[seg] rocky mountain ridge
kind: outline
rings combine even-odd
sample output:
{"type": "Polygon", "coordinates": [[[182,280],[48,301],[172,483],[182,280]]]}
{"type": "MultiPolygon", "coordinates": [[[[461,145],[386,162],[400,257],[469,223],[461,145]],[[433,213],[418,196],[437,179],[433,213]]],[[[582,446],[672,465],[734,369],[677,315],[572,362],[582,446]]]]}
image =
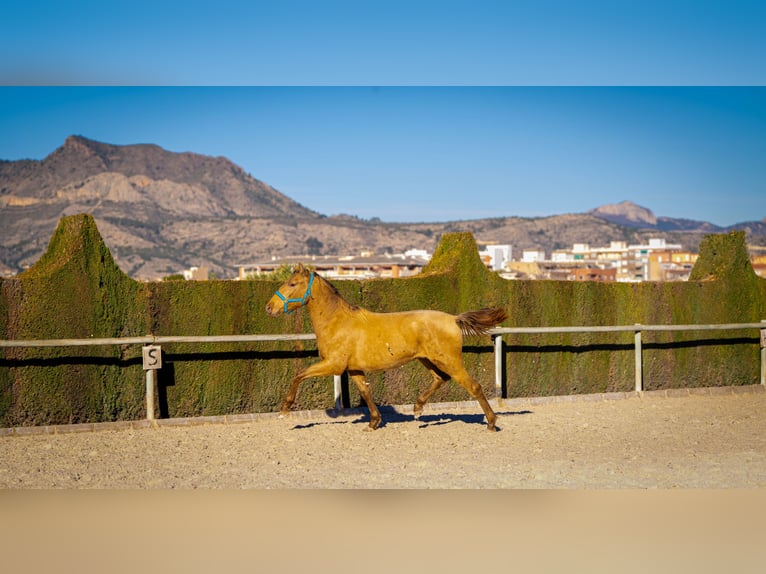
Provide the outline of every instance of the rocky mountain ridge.
{"type": "Polygon", "coordinates": [[[590,210],[586,212],[616,224],[645,229],[656,229],[662,231],[704,231],[710,233],[715,233],[747,225],[766,224],[766,218],[758,222],[748,222],[725,228],[707,222],[681,218],[673,218],[655,215],[650,209],[638,205],[630,201],[626,200],[619,203],[606,205],[590,210]]]}
{"type": "Polygon", "coordinates": [[[659,235],[694,251],[705,234],[745,228],[752,244],[766,245],[766,221],[721,228],[709,223],[655,216],[650,210],[629,202],[596,208],[586,213],[534,218],[508,217],[463,221],[424,223],[388,223],[345,215],[328,217],[307,208],[249,174],[226,158],[167,151],[153,144],[111,145],[72,135],[62,145],[43,160],[0,161],[0,274],[14,274],[37,261],[44,251],[61,216],[79,213],[92,213],[104,239],[120,267],[133,278],[153,280],[195,265],[208,267],[220,277],[234,277],[237,265],[286,254],[326,255],[355,254],[362,250],[400,252],[409,248],[434,249],[441,234],[453,231],[471,231],[479,242],[511,243],[516,253],[527,248],[550,250],[570,247],[573,242],[608,244],[612,239],[637,243],[659,235]]]}

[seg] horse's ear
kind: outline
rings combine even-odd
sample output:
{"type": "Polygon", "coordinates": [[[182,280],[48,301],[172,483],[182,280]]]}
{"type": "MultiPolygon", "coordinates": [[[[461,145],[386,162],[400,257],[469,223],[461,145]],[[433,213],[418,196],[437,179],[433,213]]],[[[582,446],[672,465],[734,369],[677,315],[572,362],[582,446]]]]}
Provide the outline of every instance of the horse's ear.
{"type": "Polygon", "coordinates": [[[294,268],[294,273],[303,273],[304,271],[304,267],[302,263],[298,263],[294,268]]]}

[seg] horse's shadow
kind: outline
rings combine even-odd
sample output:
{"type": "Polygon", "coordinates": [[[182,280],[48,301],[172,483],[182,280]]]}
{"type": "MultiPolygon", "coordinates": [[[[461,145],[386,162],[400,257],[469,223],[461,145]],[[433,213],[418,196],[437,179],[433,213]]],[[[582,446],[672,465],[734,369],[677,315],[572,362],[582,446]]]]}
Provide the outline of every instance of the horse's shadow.
{"type": "MultiPolygon", "coordinates": [[[[465,424],[474,424],[486,426],[486,420],[483,413],[467,414],[445,413],[435,413],[433,414],[422,415],[416,420],[420,423],[418,428],[425,428],[433,426],[439,426],[456,422],[461,422],[465,424]]],[[[532,414],[533,411],[525,410],[523,411],[509,411],[496,413],[497,417],[506,416],[514,416],[519,415],[532,414]]],[[[496,431],[502,430],[496,423],[496,431]]]]}
{"type": "MultiPolygon", "coordinates": [[[[384,428],[390,424],[398,424],[416,421],[420,423],[417,427],[424,428],[449,424],[457,422],[486,426],[484,413],[438,413],[426,414],[416,417],[412,414],[401,412],[393,407],[381,406],[379,410],[383,419],[378,428],[384,428]]],[[[346,414],[357,414],[358,418],[351,421],[336,421],[313,422],[294,426],[292,430],[299,430],[311,428],[315,426],[330,424],[344,424],[348,422],[352,424],[370,424],[369,410],[362,408],[357,409],[346,409],[346,414]]],[[[496,412],[497,417],[533,414],[529,409],[519,411],[496,412]]],[[[337,411],[328,411],[328,415],[334,418],[341,414],[337,411]]],[[[495,426],[498,431],[502,430],[499,426],[495,426]]]]}

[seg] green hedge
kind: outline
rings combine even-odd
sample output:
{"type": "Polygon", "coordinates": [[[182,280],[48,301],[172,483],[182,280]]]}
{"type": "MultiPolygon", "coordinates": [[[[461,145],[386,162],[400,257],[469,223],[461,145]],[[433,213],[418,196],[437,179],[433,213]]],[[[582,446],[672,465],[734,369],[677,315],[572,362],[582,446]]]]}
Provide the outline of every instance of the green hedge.
{"type": "MultiPolygon", "coordinates": [[[[102,240],[91,216],[63,217],[52,238],[47,252],[36,265],[16,277],[2,281],[2,338],[15,340],[136,336],[148,333],[147,293],[143,284],[133,281],[119,270],[102,240]]],[[[140,418],[144,411],[141,381],[141,349],[136,347],[99,346],[95,347],[39,348],[6,348],[0,366],[0,425],[63,423],[140,418]]]]}
{"type": "MultiPolygon", "coordinates": [[[[479,258],[474,238],[468,233],[445,234],[425,271],[412,278],[337,282],[337,287],[350,302],[378,311],[430,308],[455,313],[486,306],[504,306],[510,314],[506,326],[615,325],[756,322],[766,317],[766,282],[754,274],[747,256],[744,233],[708,236],[700,246],[701,254],[689,283],[612,284],[553,281],[505,281],[486,269],[479,258]]],[[[279,284],[270,280],[142,283],[130,279],[116,266],[90,215],[63,217],[42,260],[24,273],[0,283],[0,337],[4,339],[36,339],[171,335],[216,335],[258,333],[312,332],[306,311],[271,319],[263,308],[279,284]]],[[[0,357],[0,426],[32,425],[134,419],[144,417],[144,382],[139,345],[119,347],[7,348],[0,357]]],[[[187,416],[276,411],[295,372],[318,359],[314,341],[253,343],[163,344],[163,368],[159,373],[159,399],[161,416],[187,416]]],[[[507,395],[512,397],[633,390],[633,334],[506,335],[507,395]]],[[[644,333],[644,376],[647,389],[752,384],[759,380],[758,332],[644,333]]],[[[410,404],[431,378],[417,362],[398,369],[368,376],[379,404],[410,404]]],[[[488,337],[468,337],[465,342],[465,364],[491,397],[494,393],[492,345],[488,337]]],[[[303,383],[295,408],[330,408],[334,402],[330,377],[303,383]]],[[[467,393],[456,384],[443,385],[432,401],[467,400],[467,393]]],[[[363,404],[352,384],[350,399],[353,406],[363,404]]]]}

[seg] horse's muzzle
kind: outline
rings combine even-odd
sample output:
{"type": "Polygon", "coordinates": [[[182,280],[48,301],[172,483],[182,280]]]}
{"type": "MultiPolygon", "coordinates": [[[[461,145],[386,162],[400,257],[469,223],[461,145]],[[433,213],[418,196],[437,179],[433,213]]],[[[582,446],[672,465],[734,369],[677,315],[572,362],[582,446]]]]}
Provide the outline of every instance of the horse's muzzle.
{"type": "Polygon", "coordinates": [[[274,317],[279,315],[280,314],[282,310],[281,305],[272,305],[272,304],[271,300],[270,302],[266,304],[265,309],[266,313],[270,316],[274,317]]]}

